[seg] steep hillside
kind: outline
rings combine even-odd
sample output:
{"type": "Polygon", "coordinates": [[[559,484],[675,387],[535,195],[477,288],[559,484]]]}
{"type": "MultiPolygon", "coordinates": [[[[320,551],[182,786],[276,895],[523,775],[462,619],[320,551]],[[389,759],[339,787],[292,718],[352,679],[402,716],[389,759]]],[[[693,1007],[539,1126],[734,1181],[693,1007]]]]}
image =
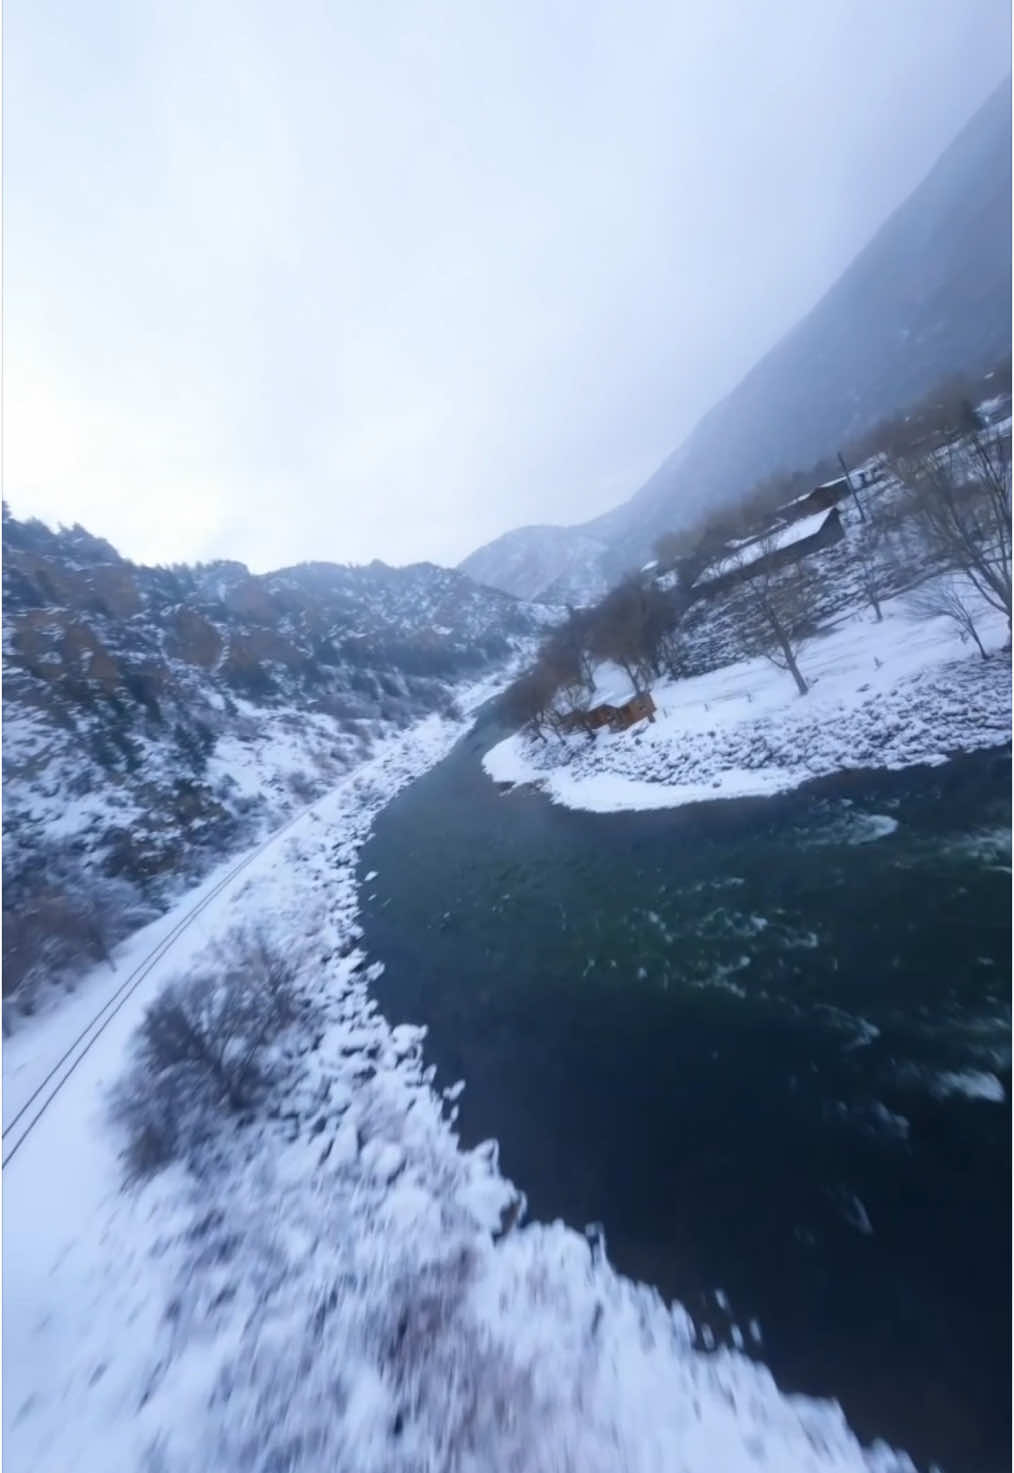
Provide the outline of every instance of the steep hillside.
{"type": "Polygon", "coordinates": [[[3,682],[5,990],[19,989],[22,1003],[81,948],[95,956],[217,859],[326,787],[370,750],[375,739],[426,714],[450,708],[456,686],[506,664],[527,647],[547,615],[455,572],[426,564],[401,569],[308,564],[256,578],[239,562],[167,569],[136,566],[79,527],[53,532],[40,522],[22,523],[5,514],[3,526],[4,628],[3,682]]]}
{"type": "MultiPolygon", "coordinates": [[[[534,540],[535,529],[526,529],[540,578],[550,565],[573,576],[575,548],[587,549],[589,581],[608,579],[644,562],[658,533],[689,524],[705,510],[736,500],[767,474],[809,466],[836,446],[843,447],[888,414],[915,401],[951,372],[982,373],[1010,351],[1011,291],[1011,109],[1009,80],[994,92],[939,159],[930,173],[888,220],[824,297],[697,426],[685,442],[628,502],[604,516],[574,529],[552,529],[553,539],[534,540]],[[596,558],[595,543],[608,545],[603,559],[596,558]]],[[[515,533],[481,549],[484,582],[511,589],[523,575],[516,564],[515,533]]]]}
{"type": "Polygon", "coordinates": [[[480,582],[526,599],[548,599],[556,603],[583,603],[594,600],[605,591],[606,581],[599,569],[608,545],[603,540],[589,536],[580,529],[550,526],[531,526],[517,529],[476,550],[461,562],[460,569],[480,582]],[[549,594],[552,588],[561,597],[549,594]]]}

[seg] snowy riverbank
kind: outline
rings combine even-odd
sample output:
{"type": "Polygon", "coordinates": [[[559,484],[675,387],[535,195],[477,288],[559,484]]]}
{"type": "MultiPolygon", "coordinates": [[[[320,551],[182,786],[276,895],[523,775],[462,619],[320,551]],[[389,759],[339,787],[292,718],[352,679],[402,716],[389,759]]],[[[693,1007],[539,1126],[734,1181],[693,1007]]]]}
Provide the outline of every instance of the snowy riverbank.
{"type": "MultiPolygon", "coordinates": [[[[897,598],[886,605],[882,624],[873,623],[868,611],[852,615],[805,647],[798,660],[812,688],[804,698],[797,694],[791,677],[762,658],[744,660],[687,680],[659,682],[652,691],[658,709],[655,721],[625,733],[600,732],[593,741],[583,734],[539,740],[520,732],[497,745],[484,758],[484,768],[496,783],[538,783],[556,803],[593,811],[661,808],[720,798],[769,795],[844,769],[895,768],[944,760],[948,754],[1002,744],[1011,738],[1011,671],[1006,622],[991,610],[983,610],[976,620],[991,659],[983,662],[972,644],[962,644],[955,625],[946,619],[913,620],[897,598]]],[[[614,667],[601,667],[591,704],[629,698],[630,682],[614,667]]]]}
{"type": "MultiPolygon", "coordinates": [[[[421,1054],[421,1030],[387,1025],[369,997],[370,968],[357,950],[355,859],[375,815],[396,790],[444,754],[463,726],[432,717],[379,753],[269,845],[190,927],[113,1021],[5,1170],[5,1452],[11,1469],[277,1470],[564,1469],[905,1469],[912,1465],[884,1449],[862,1451],[835,1405],[780,1395],[766,1370],[735,1352],[697,1353],[686,1314],[614,1273],[597,1245],[559,1224],[515,1226],[517,1192],[499,1175],[495,1146],[462,1151],[453,1130],[453,1101],[436,1096],[421,1054]],[[193,968],[234,926],[261,923],[298,961],[298,986],[316,1005],[313,1034],[290,1030],[279,1044],[286,1094],[250,1123],[226,1116],[198,1175],[175,1165],[144,1187],[125,1192],[106,1102],[143,1009],[169,977],[193,968]]],[[[11,1115],[70,1041],[69,1015],[52,1014],[13,1038],[4,1053],[11,1115]]],[[[140,934],[120,961],[135,963],[160,937],[140,934]]],[[[79,994],[102,1002],[97,976],[79,994]]]]}

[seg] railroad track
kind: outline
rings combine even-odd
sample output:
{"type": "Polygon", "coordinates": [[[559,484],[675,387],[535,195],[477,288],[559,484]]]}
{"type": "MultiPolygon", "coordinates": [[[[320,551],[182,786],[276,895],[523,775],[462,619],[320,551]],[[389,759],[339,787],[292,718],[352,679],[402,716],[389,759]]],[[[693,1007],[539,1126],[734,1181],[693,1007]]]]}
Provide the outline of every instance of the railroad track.
{"type": "Polygon", "coordinates": [[[3,1129],[2,1168],[6,1168],[104,1031],[152,971],[165,957],[175,943],[241,873],[310,811],[311,805],[288,820],[260,845],[246,855],[204,896],[181,918],[151,951],[134,967],[56,1062],[3,1129]]]}

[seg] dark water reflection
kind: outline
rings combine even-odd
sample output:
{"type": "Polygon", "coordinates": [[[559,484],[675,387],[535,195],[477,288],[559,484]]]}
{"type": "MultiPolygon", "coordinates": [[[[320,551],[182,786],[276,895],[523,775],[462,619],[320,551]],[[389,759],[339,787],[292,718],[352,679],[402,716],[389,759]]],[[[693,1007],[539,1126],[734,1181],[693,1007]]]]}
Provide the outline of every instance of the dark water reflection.
{"type": "Polygon", "coordinates": [[[554,807],[534,792],[500,793],[481,772],[478,757],[489,740],[476,733],[386,809],[362,858],[366,944],[387,966],[376,993],[390,1020],[425,1021],[442,1084],[466,1078],[459,1125],[465,1142],[496,1136],[504,1170],[528,1193],[530,1216],[605,1223],[610,1256],[620,1269],[679,1299],[721,1341],[762,1328],[760,1353],[785,1388],[838,1396],[860,1436],[883,1436],[952,1471],[1010,1467],[1010,761],[1004,754],[976,754],[934,769],[841,777],[779,799],[717,804],[653,814],[589,815],[554,807]],[[970,1098],[963,1090],[994,1092],[1003,1084],[1004,1102],[970,1098]]]}

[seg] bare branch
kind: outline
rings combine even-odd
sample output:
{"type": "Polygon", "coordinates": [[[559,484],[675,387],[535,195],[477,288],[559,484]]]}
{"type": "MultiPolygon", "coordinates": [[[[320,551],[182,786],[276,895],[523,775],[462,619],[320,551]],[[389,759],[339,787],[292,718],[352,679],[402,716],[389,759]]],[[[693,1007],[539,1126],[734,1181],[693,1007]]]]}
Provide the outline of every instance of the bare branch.
{"type": "Polygon", "coordinates": [[[943,567],[963,574],[985,602],[1005,615],[1010,626],[1012,606],[1011,557],[1011,435],[975,426],[932,450],[900,459],[894,470],[908,491],[907,511],[921,532],[927,551],[943,567]]]}
{"type": "Polygon", "coordinates": [[[923,620],[945,617],[957,624],[961,633],[962,642],[971,637],[984,661],[988,657],[977,630],[968,599],[968,585],[953,577],[934,579],[923,584],[906,596],[905,603],[913,617],[923,620]]]}
{"type": "Polygon", "coordinates": [[[778,542],[771,532],[751,552],[751,561],[742,563],[742,596],[753,617],[752,628],[744,630],[744,653],[749,653],[754,646],[775,666],[791,674],[800,695],[808,694],[809,685],[799,666],[798,655],[813,632],[812,616],[813,582],[801,562],[788,567],[777,565],[778,542]]]}

